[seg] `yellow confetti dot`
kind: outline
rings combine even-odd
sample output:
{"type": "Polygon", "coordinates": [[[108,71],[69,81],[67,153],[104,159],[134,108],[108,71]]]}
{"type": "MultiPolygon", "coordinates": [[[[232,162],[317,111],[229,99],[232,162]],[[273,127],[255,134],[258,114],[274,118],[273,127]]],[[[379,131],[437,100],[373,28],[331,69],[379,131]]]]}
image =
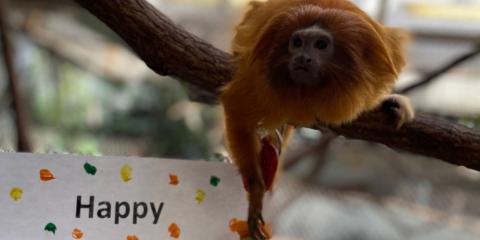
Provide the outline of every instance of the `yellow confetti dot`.
{"type": "Polygon", "coordinates": [[[203,202],[205,198],[206,193],[201,189],[198,189],[196,193],[196,195],[195,199],[198,203],[199,204],[203,202]]]}
{"type": "Polygon", "coordinates": [[[130,181],[132,179],[133,169],[129,164],[126,164],[121,167],[120,174],[123,181],[126,182],[130,181]]]}
{"type": "Polygon", "coordinates": [[[16,187],[11,189],[10,194],[11,198],[15,201],[17,201],[21,199],[23,194],[23,190],[20,188],[16,188],[16,187]]]}

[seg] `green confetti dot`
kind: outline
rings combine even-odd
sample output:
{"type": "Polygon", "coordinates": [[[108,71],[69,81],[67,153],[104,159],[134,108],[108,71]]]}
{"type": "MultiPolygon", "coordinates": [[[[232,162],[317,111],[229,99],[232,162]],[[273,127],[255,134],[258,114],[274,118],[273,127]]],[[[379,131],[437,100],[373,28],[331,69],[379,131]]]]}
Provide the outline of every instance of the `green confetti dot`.
{"type": "Polygon", "coordinates": [[[210,184],[215,187],[216,187],[218,186],[220,182],[220,178],[219,178],[216,176],[211,176],[210,180],[210,184]]]}
{"type": "Polygon", "coordinates": [[[52,232],[54,235],[57,229],[56,225],[52,223],[48,223],[45,227],[44,229],[45,231],[52,232]]]}
{"type": "Polygon", "coordinates": [[[84,168],[87,174],[94,175],[96,174],[97,170],[98,169],[94,166],[88,163],[85,163],[84,166],[84,168]]]}

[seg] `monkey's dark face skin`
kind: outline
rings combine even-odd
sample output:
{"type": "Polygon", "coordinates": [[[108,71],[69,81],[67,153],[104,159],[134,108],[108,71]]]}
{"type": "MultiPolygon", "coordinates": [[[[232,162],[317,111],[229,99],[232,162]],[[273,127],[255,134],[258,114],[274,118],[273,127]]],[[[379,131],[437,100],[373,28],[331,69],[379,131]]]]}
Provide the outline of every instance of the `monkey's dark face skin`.
{"type": "Polygon", "coordinates": [[[299,30],[293,33],[290,39],[288,50],[291,56],[288,63],[288,68],[290,76],[294,83],[309,86],[321,84],[322,80],[322,67],[328,64],[334,53],[334,44],[332,36],[329,32],[316,25],[314,26],[299,30]]]}

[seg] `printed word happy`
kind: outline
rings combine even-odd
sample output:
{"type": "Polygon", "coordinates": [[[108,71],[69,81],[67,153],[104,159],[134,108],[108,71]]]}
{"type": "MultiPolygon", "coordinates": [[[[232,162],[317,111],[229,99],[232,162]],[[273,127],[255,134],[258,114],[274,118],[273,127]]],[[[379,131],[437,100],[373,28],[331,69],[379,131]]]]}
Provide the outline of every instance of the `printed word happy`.
{"type": "Polygon", "coordinates": [[[146,218],[148,215],[153,220],[153,224],[157,224],[161,214],[164,205],[163,201],[157,205],[153,201],[148,204],[145,202],[135,202],[131,203],[123,201],[117,201],[113,202],[105,201],[101,201],[96,204],[94,196],[90,196],[88,203],[82,203],[82,196],[77,196],[76,207],[76,218],[81,218],[83,210],[88,216],[88,218],[94,218],[95,214],[97,218],[106,219],[114,219],[114,223],[117,224],[123,219],[132,218],[133,224],[137,224],[138,220],[146,218]]]}

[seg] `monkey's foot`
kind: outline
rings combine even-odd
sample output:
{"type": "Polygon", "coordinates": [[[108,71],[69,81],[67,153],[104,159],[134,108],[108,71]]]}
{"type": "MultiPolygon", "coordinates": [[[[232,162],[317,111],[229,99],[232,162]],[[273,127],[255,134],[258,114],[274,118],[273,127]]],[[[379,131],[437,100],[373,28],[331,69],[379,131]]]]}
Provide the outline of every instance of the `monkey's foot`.
{"type": "Polygon", "coordinates": [[[250,210],[252,211],[249,211],[248,222],[247,220],[250,237],[253,240],[265,240],[269,238],[269,236],[263,231],[263,227],[261,227],[265,225],[261,211],[250,210]]]}
{"type": "Polygon", "coordinates": [[[408,98],[401,95],[393,94],[388,96],[383,100],[382,105],[382,109],[392,116],[395,122],[396,129],[400,129],[404,124],[409,122],[413,120],[415,114],[410,102],[408,98]]]}
{"type": "Polygon", "coordinates": [[[265,185],[262,178],[261,178],[259,173],[257,177],[253,177],[251,181],[249,181],[249,186],[250,190],[249,195],[249,206],[248,219],[247,221],[249,233],[252,240],[265,240],[270,238],[263,228],[265,224],[262,214],[263,199],[265,191],[265,185]]]}

